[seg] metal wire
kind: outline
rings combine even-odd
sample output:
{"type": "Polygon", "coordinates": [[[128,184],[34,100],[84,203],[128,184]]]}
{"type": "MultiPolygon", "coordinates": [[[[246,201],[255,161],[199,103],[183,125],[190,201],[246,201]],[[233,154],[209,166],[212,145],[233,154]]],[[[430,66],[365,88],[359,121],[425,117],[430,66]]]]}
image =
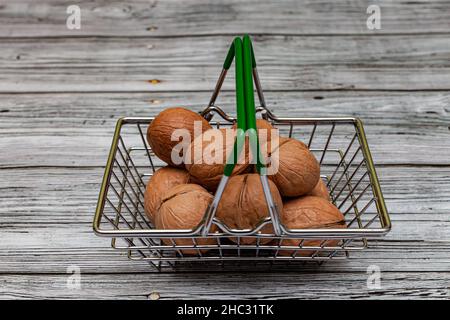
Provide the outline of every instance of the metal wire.
{"type": "MultiPolygon", "coordinates": [[[[115,249],[127,251],[130,259],[148,261],[157,271],[166,268],[177,269],[179,265],[194,267],[198,263],[212,264],[218,268],[225,266],[225,262],[236,261],[243,264],[247,261],[259,262],[266,261],[266,266],[273,266],[278,262],[312,261],[319,262],[347,258],[350,251],[361,250],[367,247],[367,239],[384,235],[390,230],[390,223],[363,131],[358,119],[348,118],[277,118],[264,107],[257,108],[274,126],[287,129],[290,136],[298,136],[295,131],[311,132],[305,139],[309,148],[314,141],[314,149],[310,149],[318,157],[321,167],[321,176],[325,180],[332,202],[344,212],[347,228],[341,229],[315,229],[287,230],[275,219],[282,231],[280,235],[262,233],[262,224],[255,230],[242,231],[229,229],[214,218],[212,221],[219,231],[213,232],[206,230],[206,236],[202,236],[200,227],[187,233],[162,230],[156,230],[147,218],[144,209],[145,177],[151,176],[158,167],[156,159],[144,136],[143,127],[149,125],[153,118],[124,118],[119,120],[114,137],[101,189],[94,222],[94,230],[98,235],[112,238],[112,245],[115,249]],[[251,244],[242,243],[243,238],[253,240],[251,244]],[[117,244],[118,238],[126,241],[123,246],[117,244]],[[207,238],[215,240],[208,243],[198,240],[207,238]]],[[[221,119],[211,123],[218,127],[232,124],[234,119],[217,106],[211,105],[203,112],[211,117],[218,115],[221,119]]],[[[269,218],[266,224],[274,222],[269,218]]]]}

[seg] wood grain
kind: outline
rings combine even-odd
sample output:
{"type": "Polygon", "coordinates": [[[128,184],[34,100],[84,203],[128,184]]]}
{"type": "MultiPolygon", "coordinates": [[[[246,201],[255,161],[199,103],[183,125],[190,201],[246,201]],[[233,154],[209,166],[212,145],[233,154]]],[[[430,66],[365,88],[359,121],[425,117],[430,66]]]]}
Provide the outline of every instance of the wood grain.
{"type": "MultiPolygon", "coordinates": [[[[169,39],[156,37],[136,38],[122,37],[118,38],[104,37],[58,38],[45,38],[35,42],[20,38],[4,38],[0,44],[1,51],[0,66],[4,68],[18,69],[25,68],[36,73],[41,69],[56,68],[65,68],[102,70],[137,67],[144,68],[154,68],[160,66],[185,67],[207,66],[220,68],[233,38],[232,36],[207,36],[199,37],[191,36],[169,39]]],[[[432,37],[425,35],[394,35],[375,37],[371,35],[335,36],[306,36],[264,35],[252,37],[257,63],[262,66],[294,66],[299,67],[348,65],[374,67],[430,67],[434,66],[449,67],[450,46],[449,41],[450,35],[439,34],[432,37]]],[[[216,71],[212,76],[218,76],[216,71]]]]}
{"type": "Polygon", "coordinates": [[[338,1],[320,2],[309,0],[299,2],[294,0],[283,1],[282,5],[273,0],[265,0],[210,2],[200,0],[188,1],[177,0],[169,1],[129,1],[125,3],[121,1],[87,1],[79,3],[82,14],[81,30],[70,30],[66,28],[66,8],[74,2],[67,0],[46,0],[38,3],[32,0],[23,0],[19,2],[2,0],[0,10],[2,25],[0,36],[6,37],[65,36],[71,37],[78,36],[175,36],[237,34],[247,33],[256,34],[310,35],[325,34],[379,34],[448,32],[450,26],[448,18],[449,4],[444,1],[395,1],[381,0],[377,1],[382,13],[382,24],[380,30],[367,30],[366,21],[369,16],[366,11],[373,1],[342,0],[338,1]]]}
{"type": "MultiPolygon", "coordinates": [[[[26,121],[32,119],[40,119],[33,124],[43,129],[52,127],[50,121],[60,121],[70,127],[94,126],[114,122],[117,118],[125,116],[154,116],[163,109],[173,106],[184,106],[199,112],[205,108],[211,96],[211,91],[195,92],[94,93],[46,93],[0,94],[1,101],[0,118],[3,122],[1,128],[12,130],[15,126],[8,121],[26,121]]],[[[418,92],[326,91],[298,92],[266,91],[265,98],[269,109],[277,115],[283,116],[328,117],[339,117],[356,116],[361,118],[367,126],[374,125],[391,125],[403,127],[445,127],[450,120],[450,93],[446,91],[426,92],[418,92]]],[[[227,113],[235,115],[235,92],[221,92],[216,103],[227,113]]],[[[28,134],[23,129],[4,133],[19,133],[28,134]]]]}
{"type": "MultiPolygon", "coordinates": [[[[450,32],[450,3],[443,1],[364,1],[262,0],[209,2],[200,0],[130,1],[78,1],[82,11],[82,30],[66,29],[66,7],[75,3],[68,0],[0,1],[0,204],[0,299],[81,299],[147,299],[150,292],[158,292],[162,299],[282,298],[311,299],[325,298],[348,299],[450,299],[450,138],[450,32]],[[368,250],[353,253],[348,260],[262,272],[244,272],[242,268],[225,272],[156,272],[144,261],[128,261],[126,254],[111,249],[109,240],[93,235],[91,223],[116,118],[124,116],[150,116],[169,106],[183,105],[194,110],[202,110],[209,99],[231,38],[242,33],[252,33],[262,82],[269,107],[279,116],[329,117],[352,116],[362,117],[394,228],[385,238],[370,241],[368,250]],[[366,9],[372,3],[381,7],[381,30],[368,31],[366,9]],[[382,289],[367,289],[367,267],[378,265],[382,273],[382,289]],[[66,287],[69,265],[81,268],[82,284],[80,291],[66,287]]],[[[233,113],[235,101],[232,71],[218,102],[228,112],[233,113]]]]}
{"type": "MultiPolygon", "coordinates": [[[[231,37],[189,37],[169,41],[157,38],[146,39],[108,38],[43,39],[36,43],[25,39],[3,39],[0,48],[4,53],[0,59],[0,92],[104,92],[127,91],[211,91],[215,84],[231,37]]],[[[371,36],[337,37],[315,37],[263,36],[254,38],[260,75],[265,88],[285,91],[316,90],[446,90],[450,88],[449,64],[450,42],[447,34],[432,38],[425,36],[392,36],[381,38],[371,36]],[[288,50],[278,50],[282,47],[288,50]]],[[[223,86],[225,91],[234,87],[233,72],[223,86]]]]}
{"type": "MultiPolygon", "coordinates": [[[[108,274],[141,273],[153,274],[157,278],[159,273],[146,262],[142,261],[129,261],[125,253],[117,252],[110,248],[108,241],[105,240],[94,247],[37,249],[21,248],[10,251],[0,251],[1,262],[0,267],[0,273],[14,275],[53,274],[65,274],[70,266],[79,266],[82,272],[88,274],[108,274]]],[[[385,242],[381,243],[374,241],[366,251],[352,253],[347,261],[334,261],[318,266],[314,263],[301,266],[288,266],[272,269],[266,268],[265,272],[283,271],[296,272],[306,271],[315,272],[346,272],[365,273],[370,265],[378,265],[382,271],[390,272],[449,272],[449,247],[434,245],[411,247],[416,244],[406,242],[402,245],[399,241],[390,243],[385,242]]],[[[236,267],[223,269],[208,268],[210,273],[219,272],[246,271],[244,265],[240,269],[236,267]]],[[[164,273],[177,273],[169,270],[164,273]]]]}
{"type": "MultiPolygon", "coordinates": [[[[47,69],[41,69],[31,73],[29,69],[0,68],[0,92],[12,93],[33,92],[148,92],[175,91],[200,91],[211,92],[215,85],[220,70],[219,66],[174,66],[135,67],[99,69],[84,67],[77,68],[66,67],[47,69]]],[[[326,90],[401,90],[406,91],[429,90],[450,90],[450,68],[437,66],[404,68],[398,67],[375,67],[353,66],[304,66],[294,67],[285,65],[275,66],[267,66],[261,65],[258,70],[264,81],[265,87],[271,90],[303,91],[326,90]]],[[[223,90],[231,90],[233,86],[233,76],[224,85],[223,90]]]]}
{"type": "Polygon", "coordinates": [[[419,298],[424,299],[449,299],[448,273],[431,272],[427,273],[417,273],[387,272],[382,274],[381,289],[367,289],[367,273],[308,273],[286,273],[270,274],[248,273],[226,273],[227,280],[223,282],[223,274],[188,274],[160,274],[155,277],[147,274],[97,275],[82,275],[81,282],[81,289],[68,289],[66,285],[68,275],[45,276],[37,275],[24,276],[4,275],[0,276],[0,297],[6,298],[23,299],[52,298],[58,297],[64,299],[111,299],[119,297],[123,299],[148,299],[148,295],[153,292],[158,292],[162,299],[282,299],[290,298],[301,299],[309,299],[322,297],[332,299],[378,299],[382,298],[391,299],[419,298]],[[22,290],[27,285],[27,291],[22,290]]]}

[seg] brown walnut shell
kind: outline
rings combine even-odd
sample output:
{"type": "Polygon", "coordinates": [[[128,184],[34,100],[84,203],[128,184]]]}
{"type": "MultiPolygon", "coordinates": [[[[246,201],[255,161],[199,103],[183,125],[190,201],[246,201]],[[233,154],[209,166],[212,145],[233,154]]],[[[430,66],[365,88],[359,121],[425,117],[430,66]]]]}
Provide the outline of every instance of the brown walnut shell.
{"type": "MultiPolygon", "coordinates": [[[[228,128],[212,129],[205,132],[201,135],[195,138],[187,150],[185,157],[185,166],[192,178],[199,182],[203,186],[210,191],[215,191],[223,175],[225,166],[229,155],[233,152],[233,148],[236,135],[236,130],[228,128]]],[[[244,149],[241,153],[238,162],[234,168],[232,175],[240,174],[247,171],[250,166],[249,153],[249,147],[246,140],[244,149]]]]}
{"type": "Polygon", "coordinates": [[[152,176],[147,184],[146,189],[144,196],[144,205],[145,211],[149,219],[153,223],[156,214],[162,202],[164,194],[172,188],[178,185],[182,184],[186,184],[190,181],[189,177],[189,173],[185,170],[167,166],[159,169],[152,176]]]}
{"type": "MultiPolygon", "coordinates": [[[[269,212],[261,183],[260,177],[257,173],[233,176],[230,178],[218,206],[216,214],[217,219],[221,220],[229,229],[254,229],[260,221],[269,216],[269,212]]],[[[273,200],[279,212],[281,213],[283,206],[281,197],[274,183],[269,180],[269,185],[273,200]]],[[[242,237],[240,243],[243,244],[256,244],[256,237],[242,237]]],[[[273,233],[272,225],[268,224],[262,228],[261,233],[273,233]]],[[[272,240],[269,238],[261,240],[261,244],[267,243],[272,240]]],[[[235,241],[237,240],[231,237],[231,240],[235,241]]]]}
{"type": "MultiPolygon", "coordinates": [[[[341,212],[331,203],[324,198],[313,196],[305,196],[289,200],[284,203],[283,211],[280,218],[283,225],[289,229],[339,229],[346,228],[345,218],[341,212]]],[[[282,246],[297,246],[301,243],[302,239],[286,239],[282,241],[282,246]]],[[[320,246],[324,240],[314,239],[304,241],[302,246],[320,246]]],[[[311,256],[316,251],[310,250],[299,250],[297,253],[298,256],[311,256]]],[[[340,240],[329,240],[325,242],[324,246],[337,246],[340,240]]],[[[280,250],[279,255],[292,255],[295,251],[287,250],[280,250]]]]}
{"type": "MultiPolygon", "coordinates": [[[[163,161],[173,166],[182,167],[183,163],[175,163],[172,159],[172,149],[180,143],[182,143],[181,147],[186,148],[192,141],[195,137],[203,132],[212,128],[207,120],[197,113],[181,107],[175,107],[166,109],[159,113],[151,123],[147,130],[147,140],[154,153],[163,161]],[[171,136],[175,129],[186,129],[191,137],[186,141],[181,138],[177,141],[172,141],[171,136]],[[200,132],[194,132],[194,125],[197,121],[201,126],[201,130],[197,130],[200,132]]],[[[180,148],[180,157],[182,157],[182,149],[180,148]]]]}
{"type": "MultiPolygon", "coordinates": [[[[195,184],[182,184],[171,188],[164,196],[160,207],[155,218],[155,225],[156,229],[162,229],[166,230],[177,229],[192,229],[198,226],[203,218],[207,208],[212,201],[213,196],[202,187],[195,184]]],[[[215,244],[216,240],[212,238],[197,238],[196,245],[208,245],[215,244]]],[[[194,244],[193,240],[188,238],[172,239],[178,245],[188,245],[190,246],[194,244]]],[[[198,254],[198,250],[194,249],[184,249],[180,251],[184,254],[198,254]]],[[[172,241],[168,239],[163,239],[163,243],[167,245],[173,245],[172,241]]],[[[216,229],[213,224],[211,230],[213,233],[216,229]]],[[[206,252],[206,249],[202,249],[201,252],[206,252]]]]}
{"type": "Polygon", "coordinates": [[[273,168],[277,168],[274,173],[268,176],[276,185],[283,196],[290,197],[294,197],[308,194],[316,185],[320,178],[320,166],[317,160],[304,143],[292,138],[279,137],[279,143],[270,142],[270,146],[263,146],[262,149],[270,158],[270,164],[273,168]]]}
{"type": "Polygon", "coordinates": [[[312,191],[307,194],[307,195],[311,196],[315,196],[323,198],[329,201],[330,201],[330,198],[328,189],[325,183],[321,178],[318,182],[312,191]]]}

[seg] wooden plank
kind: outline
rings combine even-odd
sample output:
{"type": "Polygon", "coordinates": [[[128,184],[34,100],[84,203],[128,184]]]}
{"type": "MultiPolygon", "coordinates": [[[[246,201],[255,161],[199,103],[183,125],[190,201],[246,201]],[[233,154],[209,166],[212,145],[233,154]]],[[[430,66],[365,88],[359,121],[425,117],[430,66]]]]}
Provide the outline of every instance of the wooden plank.
{"type": "MultiPolygon", "coordinates": [[[[191,93],[179,92],[175,93],[111,94],[2,95],[2,111],[0,121],[0,144],[3,150],[10,150],[0,154],[0,167],[24,166],[104,166],[109,149],[116,119],[121,116],[146,116],[155,115],[164,108],[175,105],[185,105],[195,110],[202,110],[211,93],[191,93]]],[[[294,93],[278,92],[270,92],[266,94],[269,105],[278,116],[359,116],[365,121],[367,134],[376,164],[448,164],[450,152],[449,129],[449,95],[445,92],[422,93],[330,92],[298,92],[294,93]],[[429,152],[411,153],[411,145],[425,149],[429,152]]],[[[232,112],[235,98],[233,92],[221,95],[219,101],[226,111],[232,112]]]]}
{"type": "MultiPolygon", "coordinates": [[[[0,274],[64,274],[70,266],[79,266],[82,273],[97,274],[146,273],[154,274],[158,272],[145,261],[129,261],[124,253],[116,251],[108,247],[108,242],[104,241],[102,246],[86,248],[55,248],[41,249],[19,248],[12,251],[0,250],[0,274]]],[[[449,272],[450,258],[450,248],[436,245],[420,246],[410,242],[400,243],[372,243],[370,247],[364,251],[352,253],[347,261],[331,261],[319,266],[315,264],[309,264],[301,266],[280,266],[273,269],[266,268],[265,271],[278,272],[288,271],[293,272],[309,271],[314,272],[346,272],[365,273],[370,265],[378,265],[382,271],[390,272],[449,272]]],[[[247,271],[255,267],[242,266],[226,268],[222,271],[226,273],[233,271],[247,271]]],[[[211,267],[210,272],[220,271],[211,267]]],[[[172,272],[167,269],[163,272],[172,272]]],[[[264,271],[264,267],[258,270],[264,271]]],[[[195,268],[192,272],[198,272],[195,268]]]]}
{"type": "Polygon", "coordinates": [[[48,0],[37,3],[31,0],[16,2],[2,0],[0,10],[2,25],[0,36],[6,37],[67,36],[93,35],[104,36],[171,36],[239,34],[244,32],[256,34],[302,34],[306,35],[327,34],[384,34],[401,33],[448,32],[450,26],[448,18],[449,3],[440,1],[394,1],[380,0],[375,3],[381,7],[381,30],[367,30],[366,21],[369,16],[366,12],[368,6],[374,4],[372,1],[343,0],[324,3],[311,0],[299,1],[284,1],[282,5],[272,0],[254,0],[242,2],[237,0],[215,3],[198,0],[184,2],[180,0],[168,1],[136,1],[124,3],[119,1],[77,1],[82,13],[81,30],[70,30],[66,28],[66,8],[74,3],[69,0],[48,0]]]}
{"type": "MultiPolygon", "coordinates": [[[[21,69],[5,67],[0,69],[0,93],[55,92],[141,92],[204,91],[211,92],[215,85],[220,69],[220,63],[216,66],[168,66],[146,67],[132,66],[128,67],[94,68],[86,67],[74,68],[69,66],[39,69],[32,73],[26,68],[21,69]]],[[[395,67],[346,65],[332,66],[317,66],[262,65],[258,69],[265,88],[276,91],[353,90],[401,90],[405,91],[424,90],[450,90],[450,67],[428,66],[424,67],[418,66],[405,68],[395,67]]],[[[233,77],[224,84],[223,90],[234,90],[233,77]]]]}
{"type": "MultiPolygon", "coordinates": [[[[233,36],[211,36],[199,37],[191,36],[176,39],[154,38],[100,38],[96,37],[82,38],[47,38],[36,41],[18,38],[3,39],[0,45],[1,54],[0,67],[18,69],[25,68],[35,72],[47,68],[74,68],[111,69],[136,67],[153,68],[160,66],[211,66],[220,69],[233,36]]],[[[427,35],[395,35],[376,37],[370,35],[340,36],[299,36],[267,35],[254,37],[253,43],[258,64],[262,66],[303,66],[326,65],[330,66],[347,65],[389,67],[400,67],[431,66],[450,67],[449,58],[450,53],[449,34],[436,34],[431,37],[427,35]]]]}
{"type": "MultiPolygon", "coordinates": [[[[51,120],[64,121],[65,125],[74,128],[82,128],[90,124],[95,125],[107,121],[115,121],[118,117],[129,116],[154,116],[163,109],[173,106],[184,106],[195,111],[202,111],[206,106],[213,92],[147,92],[143,93],[87,93],[11,94],[0,94],[2,102],[0,109],[1,128],[11,130],[9,133],[27,132],[22,130],[11,131],[16,125],[9,122],[14,120],[23,121],[30,119],[41,119],[33,124],[43,129],[49,125],[45,122],[51,120]]],[[[419,127],[447,126],[450,121],[450,93],[443,91],[439,92],[373,92],[367,91],[359,92],[355,91],[347,92],[337,91],[333,92],[323,91],[301,92],[265,91],[265,98],[270,110],[280,116],[331,117],[341,117],[356,116],[364,120],[366,125],[387,125],[419,127]]],[[[235,116],[235,92],[220,92],[217,103],[224,111],[235,116]]]]}
{"type": "MultiPolygon", "coordinates": [[[[175,40],[157,39],[48,39],[30,43],[27,39],[3,40],[0,49],[4,53],[0,59],[0,92],[97,91],[113,92],[118,91],[207,91],[213,89],[231,37],[189,37],[175,40]]],[[[430,90],[446,90],[450,88],[449,64],[450,42],[446,34],[435,37],[415,36],[372,37],[368,36],[344,37],[301,37],[265,36],[256,38],[255,45],[261,78],[265,87],[274,90],[430,90]]],[[[224,89],[231,90],[234,86],[232,71],[229,80],[225,82],[224,89]]]]}
{"type": "Polygon", "coordinates": [[[228,273],[225,282],[222,274],[161,274],[155,277],[144,274],[101,275],[81,275],[81,289],[67,289],[68,275],[56,275],[52,276],[32,275],[27,276],[1,275],[0,298],[29,299],[45,298],[76,299],[148,299],[149,294],[157,291],[162,299],[237,299],[279,299],[283,298],[308,299],[326,298],[331,299],[379,299],[383,298],[396,299],[414,298],[427,299],[449,299],[449,293],[448,282],[450,278],[448,273],[414,273],[394,272],[382,273],[381,289],[367,289],[367,274],[343,273],[319,273],[284,273],[270,274],[252,273],[228,273]]]}

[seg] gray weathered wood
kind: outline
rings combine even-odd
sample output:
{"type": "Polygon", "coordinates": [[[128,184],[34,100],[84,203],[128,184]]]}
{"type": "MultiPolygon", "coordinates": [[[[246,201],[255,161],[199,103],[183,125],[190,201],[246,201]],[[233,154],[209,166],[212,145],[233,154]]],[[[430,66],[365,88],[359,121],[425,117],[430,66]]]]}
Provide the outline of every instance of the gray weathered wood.
{"type": "MultiPolygon", "coordinates": [[[[450,78],[449,3],[440,1],[366,1],[346,0],[325,2],[264,0],[208,2],[200,0],[135,1],[78,1],[82,11],[82,30],[67,30],[66,25],[66,7],[74,1],[44,0],[0,1],[0,298],[70,298],[147,299],[150,292],[159,292],[162,299],[261,298],[342,298],[361,299],[450,298],[450,196],[450,78]],[[253,34],[260,75],[270,108],[279,116],[359,116],[363,120],[394,228],[385,238],[370,241],[368,250],[353,253],[347,261],[333,261],[322,266],[306,265],[296,270],[273,270],[269,272],[221,272],[157,273],[144,261],[128,261],[126,255],[110,248],[109,239],[93,236],[91,222],[115,121],[119,116],[150,116],[169,106],[182,105],[200,111],[209,99],[228,45],[233,36],[246,32],[253,34]],[[377,3],[381,8],[381,30],[371,31],[366,28],[367,6],[377,3]],[[371,265],[379,266],[382,273],[382,289],[367,289],[367,268],[371,265]],[[82,281],[80,291],[66,287],[68,266],[80,266],[82,281]]],[[[218,102],[228,112],[234,110],[233,75],[232,71],[218,102]]]]}
{"type": "MultiPolygon", "coordinates": [[[[188,91],[210,91],[214,88],[221,66],[188,66],[165,66],[145,67],[135,66],[100,69],[85,67],[75,68],[71,66],[39,69],[32,73],[27,69],[7,68],[0,68],[0,92],[12,93],[31,92],[135,92],[188,91]]],[[[416,66],[407,68],[397,67],[346,65],[331,66],[327,65],[319,66],[260,65],[258,69],[266,88],[273,90],[302,91],[323,90],[400,90],[406,91],[419,90],[450,90],[450,67],[433,66],[427,67],[416,66]]],[[[225,83],[223,89],[228,90],[233,88],[233,78],[230,73],[230,80],[225,83]]]]}
{"type": "MultiPolygon", "coordinates": [[[[76,127],[95,126],[125,116],[153,116],[165,108],[173,106],[184,106],[199,112],[205,108],[211,96],[211,91],[199,92],[91,93],[58,93],[36,94],[32,93],[16,94],[1,94],[0,119],[2,123],[1,129],[6,133],[20,133],[27,134],[26,130],[13,130],[17,126],[10,121],[29,121],[33,119],[40,119],[33,124],[43,129],[52,125],[48,121],[61,121],[61,125],[76,127]]],[[[450,93],[446,91],[426,92],[415,92],[323,91],[301,92],[267,91],[265,97],[268,106],[275,115],[286,116],[327,117],[357,116],[361,118],[367,126],[374,125],[391,125],[399,127],[446,127],[450,121],[450,93]]],[[[235,115],[235,92],[221,92],[216,103],[228,113],[235,115]]]]}
{"type": "MultiPolygon", "coordinates": [[[[5,38],[0,44],[2,55],[0,59],[0,67],[17,69],[26,68],[35,73],[44,68],[89,68],[101,70],[136,67],[145,68],[154,68],[160,66],[211,66],[219,69],[222,64],[233,36],[212,36],[196,37],[192,36],[169,40],[165,38],[154,37],[133,39],[129,38],[90,37],[82,38],[47,38],[31,43],[29,39],[5,38]]],[[[254,37],[253,42],[257,63],[262,66],[305,66],[324,65],[328,66],[349,65],[373,67],[404,67],[431,66],[449,67],[450,43],[450,35],[440,34],[432,37],[425,35],[394,35],[379,37],[368,35],[340,36],[296,36],[266,35],[254,37]]]]}
{"type": "MultiPolygon", "coordinates": [[[[166,39],[108,39],[44,39],[37,43],[22,39],[3,40],[0,48],[4,53],[0,61],[0,92],[97,91],[193,91],[197,90],[208,91],[213,89],[231,37],[191,37],[170,41],[166,39]]],[[[449,64],[450,42],[447,34],[438,37],[418,36],[391,36],[384,38],[366,36],[344,37],[300,37],[264,36],[256,38],[255,45],[260,74],[265,87],[271,90],[315,90],[319,89],[364,90],[445,90],[450,88],[449,64]],[[333,52],[331,59],[328,52],[333,52]]],[[[235,81],[227,81],[223,87],[227,90],[232,89],[235,81]]],[[[234,77],[231,71],[230,80],[234,77]]]]}
{"type": "Polygon", "coordinates": [[[69,0],[48,0],[37,3],[31,0],[17,2],[2,0],[0,10],[2,25],[0,36],[8,37],[101,35],[102,36],[172,36],[238,34],[246,33],[259,34],[380,34],[448,32],[450,24],[448,18],[449,4],[444,1],[394,1],[380,0],[375,3],[381,7],[382,19],[381,30],[369,30],[366,25],[366,21],[369,16],[365,11],[374,1],[341,0],[324,3],[311,0],[298,2],[294,0],[284,1],[281,6],[278,1],[268,0],[209,2],[200,0],[188,1],[177,0],[173,1],[130,1],[125,3],[121,1],[87,1],[79,3],[82,14],[81,30],[70,30],[66,28],[66,8],[74,3],[69,0]]]}
{"type": "MultiPolygon", "coordinates": [[[[153,277],[158,277],[156,270],[144,261],[131,261],[127,259],[126,254],[114,251],[109,246],[109,242],[105,240],[94,247],[84,248],[57,248],[39,249],[21,248],[10,251],[0,251],[0,273],[5,274],[65,274],[70,266],[80,266],[81,272],[91,274],[151,273],[153,277]]],[[[332,261],[319,266],[312,264],[299,267],[285,267],[280,270],[295,271],[328,272],[365,272],[370,265],[378,265],[382,271],[409,272],[449,272],[450,261],[449,256],[449,248],[442,245],[433,245],[414,247],[417,243],[407,242],[403,244],[398,241],[390,243],[372,241],[370,246],[366,251],[352,253],[347,261],[332,261]]],[[[229,272],[237,269],[228,268],[224,270],[229,272]]],[[[220,270],[214,271],[211,267],[210,272],[220,272],[220,270]]],[[[267,267],[266,272],[271,270],[267,267]]]]}
{"type": "MultiPolygon", "coordinates": [[[[23,39],[4,40],[0,46],[5,55],[0,61],[0,92],[50,91],[134,91],[209,90],[213,87],[231,37],[191,37],[169,42],[165,39],[70,39],[47,39],[36,44],[23,39]]],[[[265,36],[257,38],[255,44],[260,73],[265,87],[271,90],[358,89],[377,90],[450,89],[450,80],[448,76],[449,36],[443,35],[436,38],[421,36],[397,36],[382,38],[366,36],[344,37],[320,37],[299,37],[265,36]],[[334,50],[332,63],[327,54],[330,48],[334,50]],[[288,48],[280,51],[279,47],[288,48]]],[[[227,91],[233,87],[233,81],[227,81],[224,86],[227,91]]]]}
{"type": "Polygon", "coordinates": [[[381,289],[367,289],[367,273],[296,273],[227,273],[225,282],[224,275],[219,273],[197,274],[160,274],[156,275],[140,274],[105,275],[81,275],[81,289],[67,289],[68,275],[45,276],[37,275],[24,276],[6,275],[0,276],[0,297],[19,299],[41,298],[100,299],[110,299],[119,297],[123,299],[147,299],[151,292],[159,292],[161,299],[278,299],[285,298],[308,299],[321,297],[331,299],[378,299],[382,298],[397,299],[413,298],[430,299],[449,299],[449,274],[436,272],[424,273],[406,273],[390,272],[384,273],[381,282],[381,289]],[[27,290],[22,289],[26,286],[27,290]]]}

